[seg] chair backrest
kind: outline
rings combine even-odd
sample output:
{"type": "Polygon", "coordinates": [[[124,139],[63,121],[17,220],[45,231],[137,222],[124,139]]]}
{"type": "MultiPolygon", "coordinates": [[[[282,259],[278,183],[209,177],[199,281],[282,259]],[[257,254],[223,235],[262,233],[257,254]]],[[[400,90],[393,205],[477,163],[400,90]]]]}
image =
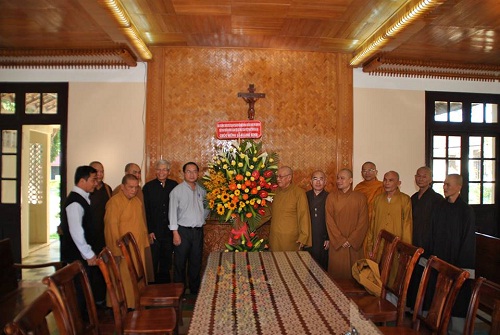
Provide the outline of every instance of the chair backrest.
{"type": "Polygon", "coordinates": [[[489,334],[493,335],[496,334],[500,334],[500,285],[488,280],[483,277],[479,277],[475,281],[464,328],[464,335],[470,335],[474,334],[474,328],[476,321],[476,316],[478,316],[478,310],[482,311],[482,315],[486,314],[490,316],[489,320],[481,316],[480,319],[490,325],[490,329],[489,334]]]}
{"type": "Polygon", "coordinates": [[[16,316],[14,320],[6,325],[4,329],[5,334],[10,335],[19,334],[50,335],[51,331],[47,317],[52,314],[56,322],[59,335],[66,335],[73,334],[70,325],[68,321],[67,312],[64,306],[52,291],[46,290],[21,312],[16,316]]]}
{"type": "Polygon", "coordinates": [[[120,248],[126,262],[127,266],[132,281],[133,291],[134,289],[135,306],[140,306],[140,293],[147,284],[146,276],[142,259],[140,253],[138,245],[135,238],[131,232],[126,232],[117,242],[118,247],[120,248]]]}
{"type": "Polygon", "coordinates": [[[459,291],[465,281],[469,276],[468,272],[444,261],[435,256],[431,256],[428,260],[423,272],[416,299],[413,317],[413,328],[419,330],[422,324],[432,332],[441,335],[447,334],[448,326],[452,309],[459,291]],[[429,281],[432,275],[437,275],[435,289],[429,308],[426,314],[423,313],[423,307],[429,281]]]}
{"type": "Polygon", "coordinates": [[[80,261],[76,261],[56,271],[54,274],[46,277],[42,280],[44,284],[48,285],[49,289],[56,295],[67,308],[69,318],[69,322],[74,334],[99,334],[99,323],[94,299],[89,280],[85,269],[83,265],[80,261]]]}
{"type": "Polygon", "coordinates": [[[379,264],[380,275],[381,277],[382,283],[386,282],[389,275],[390,270],[390,266],[396,245],[396,244],[400,239],[399,237],[383,229],[379,233],[375,244],[373,250],[371,259],[379,264]]]}
{"type": "Polygon", "coordinates": [[[118,335],[123,335],[124,323],[128,309],[125,293],[119,269],[114,257],[109,248],[105,247],[98,256],[97,262],[105,280],[108,294],[112,304],[113,314],[114,314],[115,330],[118,335]]]}
{"type": "Polygon", "coordinates": [[[398,240],[395,245],[395,247],[389,268],[390,270],[390,274],[383,283],[381,294],[381,297],[385,298],[387,293],[392,293],[398,298],[397,305],[398,315],[397,324],[402,325],[404,317],[408,287],[409,285],[413,270],[420,256],[424,252],[423,248],[417,247],[402,241],[398,240]]]}

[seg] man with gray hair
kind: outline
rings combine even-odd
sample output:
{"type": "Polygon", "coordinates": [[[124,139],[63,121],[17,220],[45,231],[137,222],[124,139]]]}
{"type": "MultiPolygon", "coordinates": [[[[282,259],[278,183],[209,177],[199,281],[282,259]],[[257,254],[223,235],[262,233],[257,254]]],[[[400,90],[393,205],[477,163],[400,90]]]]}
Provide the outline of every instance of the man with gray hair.
{"type": "Polygon", "coordinates": [[[171,283],[171,274],[173,247],[173,237],[172,232],[169,228],[169,206],[170,192],[177,186],[177,182],[168,178],[171,166],[170,162],[160,159],[155,164],[156,179],[151,180],[145,184],[142,190],[143,192],[147,226],[150,240],[153,262],[153,267],[156,283],[171,283]]]}

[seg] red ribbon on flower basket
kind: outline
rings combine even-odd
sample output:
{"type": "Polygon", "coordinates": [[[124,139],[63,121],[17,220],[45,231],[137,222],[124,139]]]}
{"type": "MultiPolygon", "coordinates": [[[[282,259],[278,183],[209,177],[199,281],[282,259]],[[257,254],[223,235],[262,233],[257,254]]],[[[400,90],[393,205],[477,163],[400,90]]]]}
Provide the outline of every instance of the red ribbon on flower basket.
{"type": "Polygon", "coordinates": [[[226,243],[226,251],[244,252],[246,251],[251,252],[258,251],[262,251],[268,248],[267,243],[264,239],[259,239],[255,231],[250,231],[248,224],[245,222],[238,228],[232,228],[229,239],[228,243],[226,243]]]}

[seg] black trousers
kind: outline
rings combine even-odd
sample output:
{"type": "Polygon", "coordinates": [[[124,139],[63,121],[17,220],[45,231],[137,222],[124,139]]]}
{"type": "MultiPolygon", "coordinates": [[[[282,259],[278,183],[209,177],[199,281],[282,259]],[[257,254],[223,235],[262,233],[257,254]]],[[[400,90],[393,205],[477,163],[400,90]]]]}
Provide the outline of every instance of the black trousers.
{"type": "Polygon", "coordinates": [[[188,228],[180,226],[179,225],[178,232],[181,238],[181,244],[177,246],[174,246],[174,282],[178,282],[186,284],[186,267],[187,269],[188,281],[187,285],[189,288],[191,294],[197,294],[198,293],[201,281],[201,270],[203,246],[203,228],[188,228]]]}
{"type": "Polygon", "coordinates": [[[172,257],[174,249],[173,246],[172,234],[171,231],[167,237],[168,238],[156,239],[151,246],[152,257],[155,280],[156,283],[171,283],[171,276],[170,272],[172,267],[172,257]]]}

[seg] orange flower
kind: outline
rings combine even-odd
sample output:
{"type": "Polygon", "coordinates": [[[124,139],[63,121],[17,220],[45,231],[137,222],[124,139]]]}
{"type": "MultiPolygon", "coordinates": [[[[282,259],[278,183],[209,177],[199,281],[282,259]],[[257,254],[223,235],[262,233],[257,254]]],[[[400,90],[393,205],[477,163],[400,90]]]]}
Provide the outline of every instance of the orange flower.
{"type": "Polygon", "coordinates": [[[236,175],[235,179],[238,181],[242,181],[244,178],[244,176],[240,174],[236,175]]]}
{"type": "Polygon", "coordinates": [[[248,218],[250,218],[254,215],[250,212],[248,212],[248,214],[247,212],[245,216],[248,218]]]}
{"type": "Polygon", "coordinates": [[[235,183],[231,183],[230,185],[229,183],[229,188],[232,192],[233,191],[237,189],[237,185],[235,183]]]}
{"type": "Polygon", "coordinates": [[[242,196],[243,200],[247,200],[249,198],[248,194],[244,193],[242,196]]]}

